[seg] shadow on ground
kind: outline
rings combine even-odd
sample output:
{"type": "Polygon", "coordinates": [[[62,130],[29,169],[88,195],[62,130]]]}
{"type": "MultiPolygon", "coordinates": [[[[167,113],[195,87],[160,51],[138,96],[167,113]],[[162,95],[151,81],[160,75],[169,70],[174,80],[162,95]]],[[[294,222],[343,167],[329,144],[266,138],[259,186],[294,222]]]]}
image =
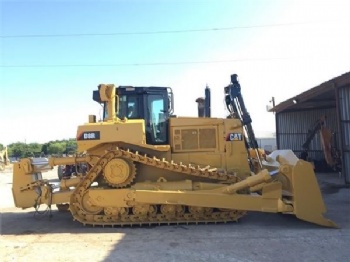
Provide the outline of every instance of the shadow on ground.
{"type": "MultiPolygon", "coordinates": [[[[68,212],[61,212],[54,210],[51,215],[47,214],[41,215],[33,211],[31,212],[7,212],[1,213],[1,226],[0,230],[2,235],[23,235],[38,234],[61,233],[111,233],[126,229],[135,230],[142,228],[143,229],[148,229],[170,227],[181,227],[185,229],[198,226],[203,226],[206,224],[190,224],[172,225],[130,226],[118,226],[114,227],[106,226],[107,227],[98,226],[94,227],[89,225],[85,226],[78,222],[73,220],[71,214],[68,212]]],[[[283,226],[289,229],[298,230],[317,228],[322,228],[322,227],[298,219],[293,215],[287,215],[270,213],[250,212],[237,222],[223,223],[218,224],[210,223],[210,226],[218,227],[232,225],[233,228],[237,226],[251,228],[267,227],[273,230],[276,228],[283,226]]]]}

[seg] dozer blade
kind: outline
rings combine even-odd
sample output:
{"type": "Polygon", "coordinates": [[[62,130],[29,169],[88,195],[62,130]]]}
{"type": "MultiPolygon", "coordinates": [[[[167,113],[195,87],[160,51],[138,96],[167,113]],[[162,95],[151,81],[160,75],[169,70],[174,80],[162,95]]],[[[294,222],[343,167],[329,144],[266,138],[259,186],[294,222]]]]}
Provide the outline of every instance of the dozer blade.
{"type": "Polygon", "coordinates": [[[292,180],[294,191],[294,214],[300,219],[317,224],[323,226],[330,227],[339,228],[334,222],[324,217],[323,214],[327,211],[325,206],[319,186],[315,175],[311,165],[305,161],[299,160],[293,168],[292,180]]]}

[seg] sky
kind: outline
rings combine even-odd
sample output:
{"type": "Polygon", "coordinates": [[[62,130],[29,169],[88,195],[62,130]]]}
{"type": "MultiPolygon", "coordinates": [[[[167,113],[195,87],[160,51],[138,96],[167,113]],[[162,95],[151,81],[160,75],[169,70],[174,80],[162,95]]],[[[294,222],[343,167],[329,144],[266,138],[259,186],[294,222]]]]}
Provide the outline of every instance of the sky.
{"type": "Polygon", "coordinates": [[[101,115],[101,106],[92,100],[92,93],[100,83],[135,86],[164,86],[173,88],[175,103],[175,115],[180,116],[197,116],[196,98],[203,97],[206,84],[211,89],[212,117],[225,118],[228,114],[224,104],[224,87],[230,83],[230,74],[237,74],[242,88],[242,94],[257,137],[270,136],[275,130],[275,115],[265,109],[273,96],[277,104],[333,78],[350,71],[350,20],[348,15],[350,1],[344,0],[322,1],[300,0],[149,0],[67,1],[20,1],[0,0],[0,110],[1,114],[0,131],[0,143],[6,145],[17,142],[39,143],[75,137],[77,126],[86,123],[90,114],[101,115]]]}

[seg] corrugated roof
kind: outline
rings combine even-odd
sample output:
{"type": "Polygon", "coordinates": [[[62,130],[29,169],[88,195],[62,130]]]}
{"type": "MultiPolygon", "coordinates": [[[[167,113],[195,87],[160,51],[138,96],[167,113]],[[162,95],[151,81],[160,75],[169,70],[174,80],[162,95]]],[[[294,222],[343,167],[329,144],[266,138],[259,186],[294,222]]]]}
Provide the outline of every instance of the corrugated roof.
{"type": "Polygon", "coordinates": [[[345,86],[350,84],[350,72],[346,73],[325,82],[319,85],[289,99],[282,102],[269,110],[269,112],[275,112],[277,113],[285,111],[296,111],[309,109],[314,108],[330,108],[336,106],[334,89],[345,86]]]}

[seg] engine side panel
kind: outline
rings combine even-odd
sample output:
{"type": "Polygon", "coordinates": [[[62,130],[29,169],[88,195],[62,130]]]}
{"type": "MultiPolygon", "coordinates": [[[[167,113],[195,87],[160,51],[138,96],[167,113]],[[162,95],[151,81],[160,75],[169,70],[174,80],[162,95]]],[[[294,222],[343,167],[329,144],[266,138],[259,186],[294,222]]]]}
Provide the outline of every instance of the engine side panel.
{"type": "Polygon", "coordinates": [[[239,173],[242,177],[250,174],[250,169],[247,160],[247,150],[245,144],[242,126],[240,120],[234,119],[200,118],[195,118],[186,117],[182,118],[170,118],[170,138],[172,154],[172,159],[176,162],[182,162],[186,164],[191,164],[195,165],[216,167],[227,171],[239,173]]]}

